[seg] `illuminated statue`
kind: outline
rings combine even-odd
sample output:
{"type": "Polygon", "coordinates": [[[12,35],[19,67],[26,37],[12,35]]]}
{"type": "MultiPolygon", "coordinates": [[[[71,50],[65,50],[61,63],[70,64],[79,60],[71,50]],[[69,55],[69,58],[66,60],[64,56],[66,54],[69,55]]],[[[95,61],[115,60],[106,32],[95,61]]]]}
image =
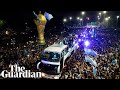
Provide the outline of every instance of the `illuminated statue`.
{"type": "Polygon", "coordinates": [[[40,13],[42,12],[39,12],[38,16],[33,10],[33,12],[36,17],[36,19],[34,21],[37,27],[38,33],[39,44],[41,45],[45,45],[44,32],[45,26],[48,19],[49,21],[54,17],[52,15],[46,12],[45,11],[44,15],[40,13]],[[46,19],[47,19],[47,20],[46,21],[46,19]]]}
{"type": "Polygon", "coordinates": [[[34,15],[38,18],[34,19],[34,21],[37,27],[38,33],[38,37],[39,41],[38,41],[40,45],[45,45],[44,32],[45,26],[47,21],[45,16],[43,14],[42,15],[40,11],[38,15],[34,14],[36,13],[34,12],[33,11],[34,15]]]}

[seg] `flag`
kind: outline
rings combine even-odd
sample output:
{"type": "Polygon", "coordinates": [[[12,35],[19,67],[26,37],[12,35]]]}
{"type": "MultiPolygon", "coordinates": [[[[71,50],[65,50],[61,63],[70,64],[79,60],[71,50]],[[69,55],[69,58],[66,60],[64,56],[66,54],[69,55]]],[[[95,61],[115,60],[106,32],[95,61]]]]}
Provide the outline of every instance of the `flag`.
{"type": "Polygon", "coordinates": [[[85,55],[85,61],[90,63],[92,65],[96,67],[97,67],[97,64],[95,60],[94,61],[92,57],[91,59],[88,55],[85,55]]]}
{"type": "Polygon", "coordinates": [[[91,55],[96,56],[98,55],[96,51],[92,50],[91,51],[91,55]]]}
{"type": "Polygon", "coordinates": [[[94,77],[95,77],[97,73],[97,69],[93,66],[91,67],[93,67],[93,71],[94,77]]]}
{"type": "Polygon", "coordinates": [[[46,12],[45,11],[44,15],[46,18],[46,19],[50,20],[54,17],[52,15],[46,12]]]}
{"type": "Polygon", "coordinates": [[[97,56],[98,55],[96,51],[90,49],[84,48],[85,54],[88,54],[93,56],[97,56]]]}

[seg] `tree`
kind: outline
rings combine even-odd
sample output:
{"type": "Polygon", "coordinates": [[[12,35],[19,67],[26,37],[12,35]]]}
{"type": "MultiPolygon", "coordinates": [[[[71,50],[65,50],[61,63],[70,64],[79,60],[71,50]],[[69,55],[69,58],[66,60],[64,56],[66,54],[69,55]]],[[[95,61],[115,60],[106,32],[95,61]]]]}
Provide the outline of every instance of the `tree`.
{"type": "Polygon", "coordinates": [[[0,20],[0,28],[2,28],[6,23],[6,21],[4,20],[0,20]]]}

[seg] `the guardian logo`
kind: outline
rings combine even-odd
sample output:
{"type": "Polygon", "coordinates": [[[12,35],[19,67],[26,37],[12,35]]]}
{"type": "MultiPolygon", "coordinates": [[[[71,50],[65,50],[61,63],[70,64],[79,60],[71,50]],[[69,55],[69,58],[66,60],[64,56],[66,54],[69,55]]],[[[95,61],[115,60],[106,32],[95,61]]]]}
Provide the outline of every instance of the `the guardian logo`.
{"type": "Polygon", "coordinates": [[[23,67],[21,67],[16,64],[14,65],[9,65],[10,69],[10,71],[6,70],[3,70],[0,75],[1,76],[4,78],[41,78],[41,72],[31,72],[30,70],[26,70],[25,67],[21,66],[23,67]]]}

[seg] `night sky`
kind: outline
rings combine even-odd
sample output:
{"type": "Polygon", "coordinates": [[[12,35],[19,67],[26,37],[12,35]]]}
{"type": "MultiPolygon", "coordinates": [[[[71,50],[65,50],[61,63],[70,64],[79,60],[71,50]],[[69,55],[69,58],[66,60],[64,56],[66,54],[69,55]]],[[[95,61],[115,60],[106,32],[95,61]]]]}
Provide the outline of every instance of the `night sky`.
{"type": "MultiPolygon", "coordinates": [[[[115,6],[111,8],[111,4],[110,3],[109,5],[106,0],[102,1],[103,0],[98,1],[100,0],[94,1],[96,0],[92,1],[94,0],[86,1],[84,0],[84,2],[82,1],[83,2],[78,2],[79,0],[78,1],[74,0],[73,1],[67,0],[13,0],[15,1],[11,0],[2,0],[5,2],[1,2],[0,9],[0,19],[4,19],[10,23],[11,25],[22,28],[24,27],[24,22],[26,21],[30,21],[31,23],[33,19],[33,15],[32,11],[34,10],[37,14],[39,10],[41,10],[43,14],[46,11],[50,13],[55,17],[58,18],[58,17],[71,16],[75,16],[79,15],[80,11],[90,11],[86,13],[88,14],[88,16],[92,17],[94,20],[94,17],[96,14],[97,13],[93,11],[101,11],[105,10],[108,11],[112,11],[117,9],[116,5],[115,6]],[[108,8],[104,8],[107,6],[108,8]],[[99,5],[98,3],[99,1],[99,5]],[[107,3],[107,5],[105,4],[107,3]],[[87,3],[89,4],[86,4],[87,3]]],[[[114,14],[118,15],[120,12],[113,12],[115,13],[111,13],[114,14]]],[[[117,5],[118,3],[116,2],[117,5]]]]}

